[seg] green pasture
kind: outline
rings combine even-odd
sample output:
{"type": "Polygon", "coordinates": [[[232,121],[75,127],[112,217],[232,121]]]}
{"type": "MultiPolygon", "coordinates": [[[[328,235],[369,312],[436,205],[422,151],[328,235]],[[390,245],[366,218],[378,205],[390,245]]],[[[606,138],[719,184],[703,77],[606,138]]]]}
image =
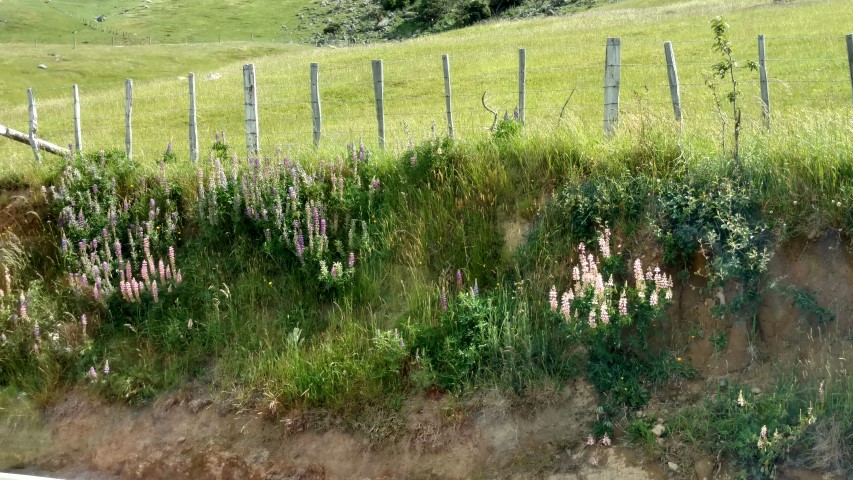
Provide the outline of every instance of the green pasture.
{"type": "MultiPolygon", "coordinates": [[[[527,128],[541,133],[556,129],[595,131],[601,129],[605,38],[617,36],[622,39],[621,119],[624,126],[664,122],[675,130],[662,43],[668,40],[674,44],[681,85],[685,135],[695,144],[712,148],[720,143],[722,123],[704,80],[719,57],[713,50],[709,19],[721,14],[730,23],[735,55],[742,65],[757,58],[757,34],[765,34],[774,134],[789,140],[792,134],[802,134],[802,118],[841,132],[849,131],[853,105],[844,36],[853,26],[844,1],[824,0],[779,3],[766,0],[741,2],[681,2],[673,5],[644,1],[620,2],[573,16],[488,24],[410,41],[335,49],[252,45],[128,46],[123,48],[58,46],[17,48],[4,62],[15,74],[5,79],[1,122],[19,130],[27,129],[26,85],[34,88],[38,102],[40,137],[64,145],[72,139],[71,83],[81,84],[84,143],[88,149],[121,148],[124,144],[124,77],[134,77],[134,153],[142,159],[157,160],[171,139],[180,159],[187,157],[188,98],[186,72],[197,73],[199,138],[212,140],[215,132],[224,132],[231,145],[244,145],[242,63],[256,64],[262,150],[311,151],[312,128],[309,89],[309,63],[319,62],[323,123],[323,145],[339,149],[347,142],[361,140],[376,147],[377,137],[371,59],[384,59],[386,135],[388,145],[394,149],[447,129],[441,54],[450,54],[455,127],[459,138],[481,137],[494,120],[481,103],[484,92],[489,108],[512,115],[518,99],[518,47],[527,50],[527,128]],[[34,68],[49,52],[67,61],[52,62],[47,71],[34,68]],[[221,72],[221,79],[207,80],[211,72],[221,72]]],[[[738,68],[745,138],[764,137],[757,72],[738,68]]],[[[33,158],[26,146],[5,142],[0,153],[15,163],[33,158]]],[[[728,103],[722,98],[732,87],[722,82],[718,89],[730,134],[733,123],[728,103]]]]}

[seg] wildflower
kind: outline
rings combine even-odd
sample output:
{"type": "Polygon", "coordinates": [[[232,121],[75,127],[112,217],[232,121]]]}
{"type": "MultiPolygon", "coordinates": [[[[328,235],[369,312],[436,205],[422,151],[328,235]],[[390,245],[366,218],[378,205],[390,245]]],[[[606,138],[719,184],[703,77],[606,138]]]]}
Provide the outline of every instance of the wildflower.
{"type": "Polygon", "coordinates": [[[440,307],[442,312],[446,312],[448,307],[447,302],[447,296],[446,292],[442,287],[442,290],[440,300],[440,307]]]}
{"type": "Polygon", "coordinates": [[[651,294],[649,300],[649,305],[654,306],[658,305],[659,300],[657,290],[653,290],[651,294]]]}
{"type": "Polygon", "coordinates": [[[605,433],[600,441],[601,444],[605,446],[611,446],[612,444],[612,442],[607,433],[605,433]]]}
{"type": "Polygon", "coordinates": [[[601,322],[606,325],[609,324],[609,314],[607,309],[605,305],[602,305],[601,308],[600,316],[601,318],[601,322]]]}
{"type": "Polygon", "coordinates": [[[23,293],[21,293],[19,299],[19,317],[23,319],[27,319],[28,318],[27,309],[27,302],[25,297],[23,293]]]}
{"type": "Polygon", "coordinates": [[[472,289],[472,296],[476,296],[479,294],[479,290],[477,280],[476,278],[475,281],[474,285],[472,289]]]}
{"type": "Polygon", "coordinates": [[[156,280],[152,282],[151,287],[151,291],[153,298],[155,302],[159,302],[158,293],[158,289],[156,280]]]}
{"type": "Polygon", "coordinates": [[[161,284],[165,284],[166,282],[166,274],[164,261],[161,258],[158,262],[158,271],[161,284]]]}
{"type": "Polygon", "coordinates": [[[189,319],[187,325],[188,330],[192,331],[194,324],[192,319],[189,319]]]}
{"type": "Polygon", "coordinates": [[[456,273],[456,284],[458,289],[461,290],[463,285],[463,278],[461,270],[458,269],[456,273]]]}
{"type": "Polygon", "coordinates": [[[628,305],[627,298],[625,290],[623,290],[618,304],[618,309],[621,316],[628,316],[628,305]]]}
{"type": "Polygon", "coordinates": [[[174,246],[170,246],[168,249],[168,253],[169,267],[170,265],[172,271],[176,271],[175,262],[175,251],[174,246]]]}
{"type": "Polygon", "coordinates": [[[110,371],[109,362],[109,360],[106,360],[105,365],[103,370],[104,376],[109,375],[110,371]]]}
{"type": "Polygon", "coordinates": [[[34,325],[33,334],[34,332],[34,336],[37,340],[40,336],[40,328],[38,323],[37,321],[34,325]]]}
{"type": "Polygon", "coordinates": [[[763,425],[760,431],[760,437],[757,443],[757,445],[759,449],[763,449],[770,445],[770,443],[767,438],[767,429],[766,425],[763,425]]]}
{"type": "Polygon", "coordinates": [[[644,282],[643,284],[644,279],[641,260],[637,258],[634,263],[634,276],[637,290],[643,291],[644,287],[644,282]]]}
{"type": "Polygon", "coordinates": [[[85,329],[88,323],[87,315],[86,314],[82,314],[81,317],[81,324],[83,327],[85,329]]]}
{"type": "Polygon", "coordinates": [[[599,249],[603,258],[608,258],[611,256],[610,245],[610,232],[609,228],[605,228],[604,232],[599,236],[599,249]]]}
{"type": "Polygon", "coordinates": [[[665,291],[665,298],[667,301],[672,300],[673,296],[672,290],[669,288],[668,287],[665,291]]]}
{"type": "Polygon", "coordinates": [[[348,267],[349,269],[353,269],[355,265],[355,256],[354,252],[350,252],[349,254],[348,261],[348,267]]]}
{"type": "Polygon", "coordinates": [[[574,266],[572,272],[572,277],[575,282],[576,282],[580,280],[580,272],[578,267],[576,266],[574,266]]]}
{"type": "Polygon", "coordinates": [[[370,188],[371,192],[374,192],[378,191],[381,185],[380,181],[375,175],[371,180],[370,184],[370,188]]]}
{"type": "Polygon", "coordinates": [[[557,293],[555,285],[552,285],[552,287],[549,293],[549,304],[550,308],[552,311],[556,311],[558,306],[557,299],[557,293]]]}
{"type": "Polygon", "coordinates": [[[179,269],[175,277],[175,280],[177,284],[181,284],[182,282],[182,273],[179,269]]]}
{"type": "Polygon", "coordinates": [[[562,295],[561,308],[561,312],[567,322],[571,320],[571,312],[570,301],[568,292],[566,292],[562,295]]]}
{"type": "Polygon", "coordinates": [[[596,441],[593,435],[589,433],[586,443],[587,446],[594,446],[596,443],[596,441]]]}
{"type": "Polygon", "coordinates": [[[599,459],[598,455],[593,455],[589,460],[591,465],[597,467],[599,464],[599,459]]]}
{"type": "Polygon", "coordinates": [[[589,314],[588,323],[590,328],[596,328],[596,321],[595,308],[591,309],[589,314]]]}
{"type": "Polygon", "coordinates": [[[739,390],[737,401],[738,406],[740,407],[744,407],[746,404],[746,402],[744,398],[742,390],[739,390]]]}
{"type": "Polygon", "coordinates": [[[90,378],[95,379],[98,377],[98,374],[94,367],[92,365],[89,370],[88,375],[90,378]]]}

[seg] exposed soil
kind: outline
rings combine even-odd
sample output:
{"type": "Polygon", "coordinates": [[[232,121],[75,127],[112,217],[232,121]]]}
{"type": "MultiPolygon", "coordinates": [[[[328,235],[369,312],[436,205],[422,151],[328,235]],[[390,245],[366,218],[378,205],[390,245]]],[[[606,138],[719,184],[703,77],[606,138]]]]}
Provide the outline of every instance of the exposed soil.
{"type": "MultiPolygon", "coordinates": [[[[399,412],[379,413],[355,427],[306,415],[270,420],[251,413],[234,413],[198,388],[162,397],[150,405],[135,407],[102,403],[81,390],[68,393],[65,398],[39,413],[24,399],[0,414],[0,470],[25,467],[63,478],[126,479],[209,478],[288,479],[459,479],[463,478],[624,479],[718,478],[728,470],[689,445],[666,445],[653,459],[617,434],[614,447],[586,446],[598,399],[589,384],[578,379],[557,392],[545,389],[528,404],[518,405],[491,391],[463,404],[452,396],[421,396],[407,400],[399,412]]],[[[768,284],[773,284],[761,303],[757,326],[718,318],[711,314],[712,307],[726,301],[724,292],[702,292],[702,276],[696,275],[678,291],[670,335],[672,345],[685,345],[684,358],[700,370],[703,378],[658,390],[648,409],[663,413],[700,400],[722,379],[768,389],[778,368],[799,368],[804,364],[849,363],[841,352],[853,351],[853,257],[838,233],[828,233],[814,242],[796,242],[779,249],[771,262],[768,284]],[[812,293],[818,304],[836,317],[822,324],[815,312],[795,304],[790,293],[778,284],[812,293]]],[[[830,474],[811,472],[788,465],[780,468],[779,479],[841,478],[830,474]]],[[[522,230],[508,224],[506,231],[522,230]]]]}

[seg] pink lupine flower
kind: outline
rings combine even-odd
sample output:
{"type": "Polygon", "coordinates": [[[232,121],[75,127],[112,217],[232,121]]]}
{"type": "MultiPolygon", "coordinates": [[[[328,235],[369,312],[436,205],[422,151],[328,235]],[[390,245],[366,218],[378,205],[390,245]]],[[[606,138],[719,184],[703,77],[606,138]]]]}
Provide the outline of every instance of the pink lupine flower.
{"type": "Polygon", "coordinates": [[[634,263],[634,276],[636,284],[636,288],[642,292],[644,285],[644,278],[641,260],[637,258],[634,263]]]}
{"type": "Polygon", "coordinates": [[[94,367],[90,367],[88,374],[91,379],[96,379],[98,376],[98,374],[94,367]]]}
{"type": "Polygon", "coordinates": [[[23,319],[27,319],[28,318],[27,309],[27,302],[25,297],[23,293],[21,293],[19,299],[19,317],[23,319]]]}
{"type": "Polygon", "coordinates": [[[570,288],[568,292],[568,297],[569,301],[573,301],[575,298],[575,294],[572,288],[570,288]]]}
{"type": "Polygon", "coordinates": [[[599,238],[599,249],[603,258],[608,258],[611,256],[610,245],[610,231],[607,227],[599,238]]]}
{"type": "Polygon", "coordinates": [[[668,287],[665,291],[665,299],[669,301],[670,300],[672,300],[673,296],[672,290],[669,288],[668,287]]]}
{"type": "Polygon", "coordinates": [[[354,252],[350,252],[348,258],[348,267],[349,269],[353,269],[355,265],[355,256],[354,252]]]}
{"type": "Polygon", "coordinates": [[[588,323],[590,328],[596,328],[596,319],[595,308],[591,309],[589,314],[588,323]]]}
{"type": "Polygon", "coordinates": [[[133,296],[132,296],[136,301],[140,301],[139,292],[139,284],[136,280],[132,278],[131,281],[131,289],[133,296]]]}
{"type": "Polygon", "coordinates": [[[158,289],[156,280],[152,282],[151,286],[151,290],[152,296],[155,302],[159,302],[158,293],[158,289]]]}
{"type": "Polygon", "coordinates": [[[145,285],[150,285],[150,281],[148,268],[148,264],[147,260],[143,260],[141,266],[141,276],[143,281],[145,285]]]}
{"type": "Polygon", "coordinates": [[[175,277],[175,280],[177,284],[181,284],[182,282],[182,273],[179,269],[175,277]]]}
{"type": "Polygon", "coordinates": [[[158,262],[158,271],[161,284],[163,286],[166,282],[166,274],[164,261],[161,258],[158,262]]]}
{"type": "Polygon", "coordinates": [[[106,359],[105,364],[103,371],[104,375],[109,375],[110,371],[109,362],[109,360],[107,360],[106,359]]]}
{"type": "Polygon", "coordinates": [[[101,296],[101,292],[100,292],[102,284],[100,277],[98,280],[97,278],[93,291],[93,299],[96,301],[100,301],[101,296]]]}
{"type": "Polygon", "coordinates": [[[659,301],[658,294],[657,290],[653,290],[650,296],[649,301],[650,306],[654,306],[658,305],[659,301]]]}
{"type": "Polygon", "coordinates": [[[557,297],[557,293],[555,285],[552,285],[552,287],[549,293],[549,304],[551,311],[556,311],[558,307],[557,297]]]}
{"type": "Polygon", "coordinates": [[[442,290],[440,300],[440,307],[442,312],[446,312],[448,307],[447,302],[447,296],[446,292],[442,287],[442,290]]]}
{"type": "Polygon", "coordinates": [[[461,270],[457,269],[456,276],[456,284],[458,289],[461,290],[463,285],[463,278],[461,270]]]}
{"type": "Polygon", "coordinates": [[[171,280],[173,277],[171,266],[166,265],[166,278],[167,280],[171,280]]]}
{"type": "Polygon", "coordinates": [[[612,445],[612,442],[606,432],[600,441],[601,444],[608,447],[612,445]]]}
{"type": "Polygon", "coordinates": [[[88,323],[87,315],[86,314],[82,314],[81,317],[81,324],[83,327],[85,329],[88,323]]]}
{"type": "Polygon", "coordinates": [[[169,267],[170,265],[172,271],[176,271],[175,262],[175,250],[174,246],[170,246],[168,249],[168,253],[169,267]]]}
{"type": "Polygon", "coordinates": [[[589,433],[586,443],[587,446],[594,446],[596,443],[596,441],[593,435],[589,433]]]}
{"type": "Polygon", "coordinates": [[[147,236],[143,238],[143,251],[144,255],[146,258],[150,257],[150,238],[147,236]]]}
{"type": "Polygon", "coordinates": [[[570,300],[568,292],[564,292],[561,299],[561,312],[567,322],[571,321],[571,307],[570,300]]]}
{"type": "Polygon", "coordinates": [[[625,316],[629,315],[628,314],[628,308],[627,297],[625,291],[623,290],[618,304],[618,308],[620,315],[625,316]]]}
{"type": "Polygon", "coordinates": [[[601,320],[602,323],[606,325],[609,324],[610,316],[609,318],[609,313],[605,305],[602,305],[600,314],[601,320]]]}
{"type": "Polygon", "coordinates": [[[758,448],[761,449],[766,448],[770,443],[767,438],[767,429],[766,425],[763,425],[760,431],[760,437],[757,443],[758,448]]]}
{"type": "Polygon", "coordinates": [[[572,271],[572,275],[573,281],[577,282],[580,281],[580,271],[578,267],[576,266],[574,266],[572,271]]]}

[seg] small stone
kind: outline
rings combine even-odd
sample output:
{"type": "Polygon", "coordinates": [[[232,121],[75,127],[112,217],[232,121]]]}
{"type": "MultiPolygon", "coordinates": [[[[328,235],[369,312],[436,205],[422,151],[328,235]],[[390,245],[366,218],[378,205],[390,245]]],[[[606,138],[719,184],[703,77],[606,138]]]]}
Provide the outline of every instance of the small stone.
{"type": "Polygon", "coordinates": [[[679,466],[675,463],[670,461],[667,464],[668,469],[674,472],[678,472],[679,470],[679,466]]]}
{"type": "Polygon", "coordinates": [[[696,462],[694,466],[695,473],[698,480],[712,480],[713,476],[713,466],[712,462],[706,459],[703,459],[696,462]]]}
{"type": "Polygon", "coordinates": [[[182,436],[177,439],[178,444],[179,443],[184,443],[186,441],[186,437],[182,436]]]}
{"type": "Polygon", "coordinates": [[[722,380],[721,378],[719,385],[721,389],[726,389],[728,386],[728,380],[727,378],[723,378],[722,380]]]}
{"type": "Polygon", "coordinates": [[[753,387],[751,390],[752,394],[757,395],[761,394],[762,392],[762,390],[758,387],[753,387]]]}
{"type": "Polygon", "coordinates": [[[40,64],[39,63],[38,68],[44,70],[48,69],[48,67],[44,64],[40,64]]]}
{"type": "Polygon", "coordinates": [[[652,433],[657,437],[661,437],[664,433],[666,431],[666,427],[665,426],[661,424],[657,424],[656,426],[651,429],[652,433]]]}

